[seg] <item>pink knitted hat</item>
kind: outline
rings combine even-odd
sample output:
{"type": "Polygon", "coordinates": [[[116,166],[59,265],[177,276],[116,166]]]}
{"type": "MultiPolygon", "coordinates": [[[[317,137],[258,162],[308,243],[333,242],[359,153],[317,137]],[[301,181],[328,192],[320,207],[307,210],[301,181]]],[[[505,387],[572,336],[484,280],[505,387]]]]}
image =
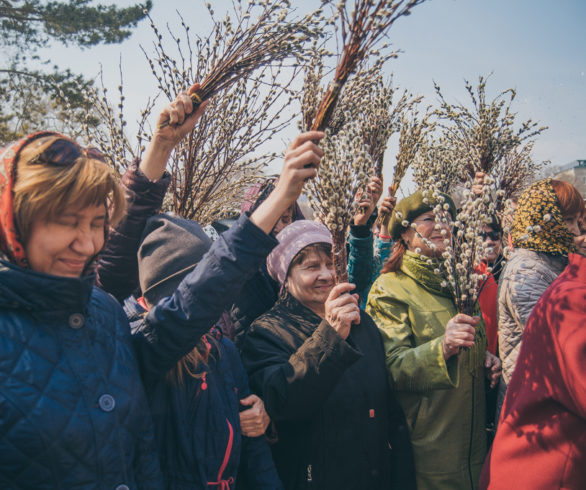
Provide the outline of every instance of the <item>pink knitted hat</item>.
{"type": "Polygon", "coordinates": [[[275,237],[280,242],[272,251],[267,259],[267,268],[271,277],[283,286],[291,263],[297,254],[304,248],[309,245],[316,243],[323,243],[332,244],[332,237],[330,232],[325,225],[314,221],[306,220],[298,220],[287,226],[275,237]]]}

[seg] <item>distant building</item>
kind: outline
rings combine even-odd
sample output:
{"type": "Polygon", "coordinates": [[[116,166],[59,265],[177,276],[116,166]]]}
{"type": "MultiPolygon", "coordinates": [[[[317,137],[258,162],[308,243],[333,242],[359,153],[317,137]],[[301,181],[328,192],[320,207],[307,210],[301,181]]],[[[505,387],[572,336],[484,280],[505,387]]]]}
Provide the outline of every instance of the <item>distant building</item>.
{"type": "Polygon", "coordinates": [[[575,160],[567,164],[556,169],[557,173],[551,178],[568,182],[575,186],[586,200],[586,160],[575,160]]]}

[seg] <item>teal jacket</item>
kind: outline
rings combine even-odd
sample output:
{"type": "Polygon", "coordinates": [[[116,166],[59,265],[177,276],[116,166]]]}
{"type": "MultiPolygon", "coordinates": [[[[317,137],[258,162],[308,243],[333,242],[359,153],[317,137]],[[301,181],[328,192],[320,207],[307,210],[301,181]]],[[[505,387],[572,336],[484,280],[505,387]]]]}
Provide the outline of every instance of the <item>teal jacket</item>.
{"type": "Polygon", "coordinates": [[[384,241],[377,237],[375,237],[373,245],[373,235],[369,228],[365,226],[351,226],[348,238],[348,269],[349,281],[356,285],[356,291],[359,296],[360,305],[363,310],[366,306],[366,302],[368,294],[372,285],[379,275],[383,265],[389,256],[392,242],[384,241]]]}

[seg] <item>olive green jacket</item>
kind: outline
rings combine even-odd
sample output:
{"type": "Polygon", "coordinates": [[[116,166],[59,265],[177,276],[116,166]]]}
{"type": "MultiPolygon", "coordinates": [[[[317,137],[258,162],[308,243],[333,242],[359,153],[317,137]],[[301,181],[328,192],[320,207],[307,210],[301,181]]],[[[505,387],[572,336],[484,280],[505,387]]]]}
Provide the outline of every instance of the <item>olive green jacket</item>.
{"type": "Polygon", "coordinates": [[[486,350],[486,335],[482,321],[476,328],[476,345],[445,361],[442,350],[442,341],[446,324],[457,312],[452,299],[428,290],[405,270],[382,274],[374,284],[369,295],[366,310],[376,322],[382,334],[390,382],[405,413],[412,441],[419,490],[434,489],[476,489],[486,450],[484,385],[485,381],[483,364],[486,350]]]}

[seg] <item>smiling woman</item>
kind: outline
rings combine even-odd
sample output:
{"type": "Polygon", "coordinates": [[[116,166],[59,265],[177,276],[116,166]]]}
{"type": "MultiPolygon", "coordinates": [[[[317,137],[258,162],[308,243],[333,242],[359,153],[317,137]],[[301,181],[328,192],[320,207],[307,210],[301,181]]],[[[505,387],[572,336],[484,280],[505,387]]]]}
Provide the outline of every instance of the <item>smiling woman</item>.
{"type": "Polygon", "coordinates": [[[112,169],[103,161],[103,157],[94,149],[84,149],[68,138],[54,133],[40,133],[24,146],[20,152],[15,171],[16,178],[13,191],[14,227],[16,234],[6,237],[9,242],[21,242],[24,248],[16,252],[15,261],[36,271],[60,276],[79,277],[104,245],[107,224],[115,225],[125,212],[125,198],[112,169]]]}
{"type": "MultiPolygon", "coordinates": [[[[476,489],[486,447],[485,432],[484,375],[489,375],[495,384],[501,364],[486,352],[486,337],[484,325],[480,318],[458,313],[451,294],[436,271],[452,232],[442,223],[436,223],[433,208],[438,204],[420,190],[398,202],[388,230],[395,241],[391,255],[383,268],[383,273],[375,282],[370,290],[366,309],[379,327],[383,340],[388,374],[397,390],[397,398],[405,413],[414,454],[418,489],[476,489]]],[[[456,215],[455,205],[449,195],[442,195],[452,217],[456,215]]]]}
{"type": "Polygon", "coordinates": [[[373,321],[359,308],[357,295],[350,293],[355,285],[344,283],[334,286],[334,271],[331,257],[332,237],[325,225],[305,220],[299,220],[284,228],[277,236],[279,244],[267,258],[267,268],[272,278],[282,286],[282,295],[273,308],[254,321],[242,345],[243,361],[249,374],[251,386],[263,399],[267,410],[276,427],[278,440],[272,447],[274,461],[286,490],[306,488],[360,490],[366,488],[394,488],[409,489],[414,487],[413,466],[402,411],[394,400],[387,381],[381,338],[373,321]]]}
{"type": "Polygon", "coordinates": [[[95,150],[83,148],[72,140],[60,134],[45,132],[30,135],[0,151],[0,433],[0,486],[26,488],[72,488],[92,482],[110,488],[161,488],[162,483],[153,439],[152,422],[141,383],[127,321],[121,308],[111,296],[94,286],[93,260],[104,246],[107,227],[121,219],[125,209],[125,197],[113,171],[95,150]]]}

